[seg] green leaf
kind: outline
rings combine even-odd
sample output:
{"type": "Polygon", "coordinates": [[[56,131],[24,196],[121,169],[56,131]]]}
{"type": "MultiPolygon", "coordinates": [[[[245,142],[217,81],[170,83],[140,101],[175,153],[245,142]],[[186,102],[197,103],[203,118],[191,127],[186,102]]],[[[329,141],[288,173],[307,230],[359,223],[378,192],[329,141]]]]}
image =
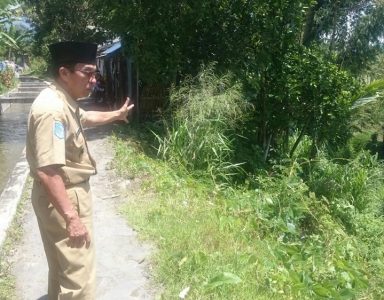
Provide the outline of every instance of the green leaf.
{"type": "Polygon", "coordinates": [[[313,288],[312,287],[314,293],[319,296],[324,297],[328,297],[332,294],[331,293],[328,289],[321,285],[314,285],[313,288]]]}
{"type": "Polygon", "coordinates": [[[350,289],[349,289],[345,288],[347,289],[342,289],[339,294],[340,298],[343,299],[353,299],[355,297],[355,293],[350,289]]]}
{"type": "Polygon", "coordinates": [[[232,273],[226,272],[224,272],[214,277],[210,280],[209,281],[206,286],[206,289],[213,289],[219,286],[226,284],[237,284],[241,282],[242,280],[236,275],[232,273]]]}

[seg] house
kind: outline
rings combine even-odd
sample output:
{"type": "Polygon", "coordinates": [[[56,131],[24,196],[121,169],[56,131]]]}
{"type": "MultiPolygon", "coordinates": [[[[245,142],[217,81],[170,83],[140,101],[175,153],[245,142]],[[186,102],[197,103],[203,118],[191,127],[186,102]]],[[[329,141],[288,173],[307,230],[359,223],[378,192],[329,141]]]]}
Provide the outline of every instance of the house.
{"type": "Polygon", "coordinates": [[[130,97],[135,105],[135,108],[133,113],[136,120],[141,120],[153,117],[160,110],[164,107],[165,103],[166,95],[165,89],[158,86],[145,84],[139,79],[139,71],[132,57],[124,53],[121,40],[116,40],[112,43],[105,45],[99,47],[97,57],[97,67],[105,82],[105,103],[112,109],[118,108],[124,102],[126,97],[130,97]]]}

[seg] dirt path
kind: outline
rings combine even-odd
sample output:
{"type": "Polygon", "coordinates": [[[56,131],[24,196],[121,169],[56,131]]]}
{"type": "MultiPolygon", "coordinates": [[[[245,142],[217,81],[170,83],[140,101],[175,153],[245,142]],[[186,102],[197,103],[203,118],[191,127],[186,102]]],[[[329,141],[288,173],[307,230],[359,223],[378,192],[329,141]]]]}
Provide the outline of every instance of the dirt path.
{"type": "MultiPolygon", "coordinates": [[[[148,257],[151,251],[150,246],[140,243],[137,238],[136,233],[116,211],[116,205],[121,199],[122,179],[118,179],[110,169],[109,164],[113,157],[112,147],[107,140],[111,127],[101,129],[92,129],[87,131],[89,148],[97,163],[98,174],[91,179],[91,188],[93,193],[95,236],[97,263],[97,300],[126,299],[156,299],[154,289],[150,287],[148,271],[149,270],[148,257]]],[[[46,299],[47,279],[47,269],[45,257],[41,242],[35,217],[30,203],[28,203],[25,217],[24,236],[14,255],[14,273],[17,279],[17,300],[27,300],[46,299]]]]}

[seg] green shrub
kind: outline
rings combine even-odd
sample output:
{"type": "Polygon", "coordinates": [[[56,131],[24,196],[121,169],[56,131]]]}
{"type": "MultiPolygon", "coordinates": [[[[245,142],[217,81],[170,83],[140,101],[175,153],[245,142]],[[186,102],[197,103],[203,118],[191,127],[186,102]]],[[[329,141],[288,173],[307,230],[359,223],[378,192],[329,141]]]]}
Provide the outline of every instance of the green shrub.
{"type": "MultiPolygon", "coordinates": [[[[260,175],[255,178],[258,187],[255,196],[244,200],[234,195],[230,211],[249,211],[246,215],[242,214],[242,218],[248,219],[260,236],[268,241],[273,257],[268,260],[271,266],[267,281],[270,288],[276,294],[282,294],[284,299],[316,299],[320,298],[337,299],[353,299],[361,293],[374,293],[370,286],[368,278],[373,279],[378,269],[372,265],[369,277],[366,272],[366,266],[378,261],[378,256],[369,257],[367,249],[375,252],[382,251],[382,230],[377,231],[374,229],[384,225],[383,220],[376,219],[368,223],[363,222],[363,214],[374,216],[373,212],[378,212],[375,186],[381,184],[380,167],[376,160],[368,155],[363,154],[359,159],[343,164],[337,164],[325,159],[312,163],[310,168],[304,168],[309,162],[299,164],[296,160],[285,166],[275,166],[273,176],[260,175]],[[309,172],[308,184],[302,178],[304,172],[309,172]],[[373,242],[380,235],[380,242],[373,242]]],[[[380,279],[374,284],[370,283],[376,287],[382,283],[380,279]]],[[[247,230],[243,228],[243,233],[247,234],[247,230]]]]}
{"type": "Polygon", "coordinates": [[[165,121],[167,132],[164,137],[158,136],[159,145],[158,152],[162,157],[174,163],[182,166],[187,170],[208,173],[214,180],[221,179],[228,180],[231,175],[239,172],[239,165],[232,162],[234,149],[233,144],[236,134],[236,129],[246,117],[246,113],[250,106],[243,99],[241,88],[238,84],[233,83],[229,74],[218,78],[215,74],[212,66],[204,70],[195,78],[188,79],[182,83],[180,87],[172,88],[170,100],[170,119],[165,121]]]}
{"type": "Polygon", "coordinates": [[[29,72],[34,75],[39,76],[44,76],[47,74],[47,70],[48,66],[46,60],[40,57],[35,57],[31,59],[29,72]]]}
{"type": "Polygon", "coordinates": [[[12,69],[8,68],[4,69],[6,70],[0,71],[0,92],[4,92],[12,88],[16,83],[15,73],[14,73],[12,69]]]}
{"type": "Polygon", "coordinates": [[[362,133],[357,133],[353,136],[351,138],[349,142],[348,142],[350,146],[350,149],[352,157],[354,157],[362,151],[367,149],[367,145],[368,145],[372,135],[368,132],[360,132],[362,133]]]}
{"type": "Polygon", "coordinates": [[[344,164],[339,164],[326,159],[322,159],[312,164],[308,182],[309,187],[317,196],[325,201],[329,209],[330,214],[341,222],[347,231],[354,233],[355,229],[354,219],[357,213],[363,212],[372,201],[371,197],[376,191],[375,186],[379,180],[381,173],[379,169],[377,160],[366,152],[362,152],[358,157],[344,164]]]}
{"type": "Polygon", "coordinates": [[[376,97],[376,100],[368,103],[364,105],[358,107],[353,110],[353,114],[352,119],[351,126],[354,132],[364,132],[371,131],[376,132],[382,129],[382,127],[384,124],[384,97],[376,97]]]}
{"type": "Polygon", "coordinates": [[[376,93],[384,91],[384,79],[379,79],[381,80],[377,80],[364,87],[361,93],[361,97],[365,97],[374,96],[376,93]]]}

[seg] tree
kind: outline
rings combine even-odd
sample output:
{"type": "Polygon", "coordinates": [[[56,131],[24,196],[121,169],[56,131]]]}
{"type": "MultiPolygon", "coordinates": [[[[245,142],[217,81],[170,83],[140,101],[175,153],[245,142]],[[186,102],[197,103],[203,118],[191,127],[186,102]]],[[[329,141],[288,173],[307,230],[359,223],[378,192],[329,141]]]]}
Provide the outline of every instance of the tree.
{"type": "Polygon", "coordinates": [[[378,55],[375,60],[374,60],[368,64],[367,70],[364,74],[363,73],[365,82],[370,83],[375,80],[384,79],[384,71],[383,67],[384,63],[384,53],[382,50],[378,55]]]}
{"type": "Polygon", "coordinates": [[[243,83],[246,93],[246,101],[252,102],[255,109],[249,128],[254,142],[262,149],[265,159],[270,153],[271,146],[282,153],[289,153],[288,140],[292,132],[297,131],[310,136],[315,149],[320,143],[335,141],[348,117],[348,113],[341,113],[338,108],[347,110],[348,104],[338,106],[338,103],[352,102],[353,96],[348,90],[354,91],[347,72],[356,75],[362,72],[369,61],[374,58],[380,45],[383,28],[384,1],[362,0],[333,1],[329,0],[285,0],[277,1],[255,0],[228,0],[132,1],[111,0],[77,1],[71,0],[64,3],[53,0],[38,1],[34,0],[25,0],[33,9],[39,43],[44,44],[57,37],[68,38],[95,39],[96,31],[89,32],[90,25],[98,27],[97,33],[108,32],[108,36],[118,36],[122,38],[125,51],[132,55],[139,66],[141,79],[148,82],[160,82],[165,85],[178,84],[184,77],[197,74],[202,66],[216,61],[216,72],[223,73],[230,71],[243,83]],[[310,111],[315,118],[309,119],[303,116],[303,108],[310,111]],[[309,122],[314,129],[310,130],[304,125],[309,122]],[[328,121],[332,119],[339,122],[328,121]]]}
{"type": "Polygon", "coordinates": [[[12,0],[0,0],[0,9],[4,10],[7,6],[13,2],[16,2],[12,0]]]}
{"type": "Polygon", "coordinates": [[[337,56],[337,63],[356,74],[360,74],[366,69],[368,61],[372,61],[379,52],[384,30],[384,25],[382,21],[384,16],[384,2],[380,0],[376,1],[368,0],[351,0],[341,1],[320,0],[314,1],[307,13],[307,18],[302,41],[304,46],[308,46],[312,43],[324,42],[330,52],[335,52],[337,56]]]}
{"type": "Polygon", "coordinates": [[[95,23],[95,18],[96,12],[90,9],[90,1],[86,0],[70,0],[66,1],[52,0],[46,0],[42,1],[36,0],[24,0],[23,2],[26,6],[26,14],[34,26],[35,34],[35,53],[39,55],[44,55],[48,54],[48,44],[62,40],[79,40],[99,43],[105,40],[105,34],[97,30],[97,23],[95,23]]]}
{"type": "MultiPolygon", "coordinates": [[[[11,5],[9,4],[2,9],[0,9],[0,45],[2,54],[10,60],[19,60],[18,62],[23,65],[27,56],[30,47],[31,41],[31,32],[29,28],[25,24],[22,17],[23,12],[20,5],[18,3],[14,3],[11,5]]],[[[2,2],[3,5],[8,2],[2,2]]]]}
{"type": "MultiPolygon", "coordinates": [[[[341,69],[351,70],[356,74],[364,68],[364,62],[369,61],[375,55],[377,40],[382,31],[379,21],[383,7],[382,2],[347,0],[349,1],[310,0],[280,1],[248,1],[244,0],[224,1],[203,0],[197,1],[164,1],[160,3],[152,1],[131,2],[111,1],[106,5],[102,0],[95,0],[92,5],[102,12],[99,21],[104,27],[123,37],[129,51],[139,63],[142,78],[153,81],[174,82],[188,74],[195,75],[202,64],[206,65],[213,61],[217,61],[217,71],[233,71],[246,87],[248,98],[254,105],[255,113],[250,125],[254,142],[262,148],[266,159],[272,146],[279,151],[292,154],[297,146],[288,150],[288,138],[294,130],[312,137],[314,147],[325,142],[335,141],[342,136],[343,126],[348,118],[347,107],[354,97],[347,90],[354,91],[353,82],[341,69]],[[309,112],[313,118],[304,115],[309,112]],[[360,48],[356,46],[360,40],[360,48]],[[366,22],[372,19],[373,23],[366,22]]],[[[300,142],[300,137],[295,144],[300,142]]]]}
{"type": "Polygon", "coordinates": [[[32,35],[30,31],[26,30],[20,30],[16,29],[12,26],[7,32],[0,32],[0,44],[4,47],[7,54],[8,59],[16,62],[23,66],[25,65],[26,59],[30,51],[31,37],[32,35]]]}

